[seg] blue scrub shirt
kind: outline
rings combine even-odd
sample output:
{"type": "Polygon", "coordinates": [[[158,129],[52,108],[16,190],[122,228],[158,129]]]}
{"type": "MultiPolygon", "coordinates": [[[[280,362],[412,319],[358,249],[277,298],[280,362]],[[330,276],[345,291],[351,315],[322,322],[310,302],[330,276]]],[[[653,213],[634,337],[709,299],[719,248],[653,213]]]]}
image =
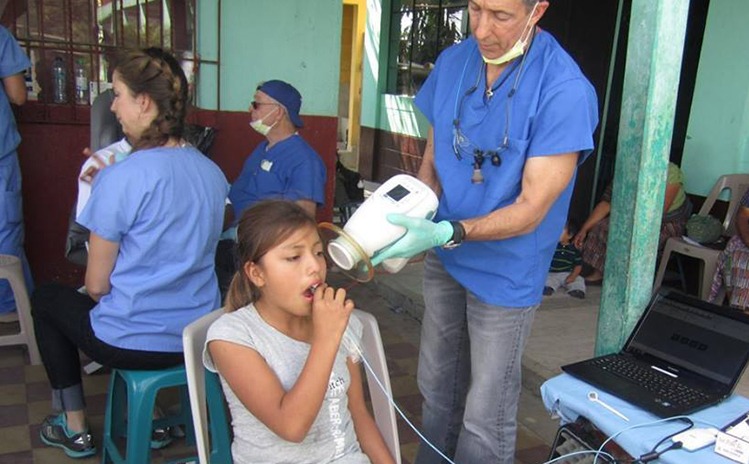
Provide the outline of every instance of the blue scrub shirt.
{"type": "Polygon", "coordinates": [[[239,221],[244,210],[261,200],[274,199],[283,199],[291,201],[304,200],[314,201],[321,207],[324,203],[324,188],[326,176],[326,169],[319,155],[299,135],[295,134],[279,142],[269,149],[267,140],[258,145],[246,161],[239,176],[232,185],[229,195],[235,214],[235,222],[239,221]]]}
{"type": "Polygon", "coordinates": [[[186,325],[220,306],[219,290],[214,268],[215,252],[223,222],[228,184],[222,171],[210,160],[193,147],[159,148],[136,151],[127,158],[103,170],[96,176],[91,197],[77,221],[106,240],[119,243],[119,253],[110,278],[112,291],[103,297],[91,312],[91,325],[98,339],[118,348],[166,352],[182,352],[182,330],[186,325]]]}
{"type": "MultiPolygon", "coordinates": [[[[520,58],[509,64],[495,83],[492,98],[487,97],[484,67],[476,42],[472,37],[443,51],[414,102],[434,127],[435,166],[442,188],[439,208],[435,220],[457,220],[481,216],[513,203],[520,194],[523,171],[527,158],[580,151],[580,164],[593,149],[593,134],[598,122],[597,101],[594,89],[574,61],[548,33],[541,31],[535,36],[522,68],[520,58]],[[474,159],[473,148],[498,151],[502,164],[495,166],[486,158],[481,171],[485,182],[476,184],[471,182],[474,159]],[[463,135],[469,140],[459,160],[454,151],[454,122],[457,118],[463,135]],[[501,149],[506,134],[508,147],[501,149]]],[[[504,240],[467,242],[453,250],[437,250],[445,267],[454,278],[485,303],[511,307],[531,306],[540,303],[546,274],[565,220],[574,183],[574,177],[534,232],[504,240]]]]}

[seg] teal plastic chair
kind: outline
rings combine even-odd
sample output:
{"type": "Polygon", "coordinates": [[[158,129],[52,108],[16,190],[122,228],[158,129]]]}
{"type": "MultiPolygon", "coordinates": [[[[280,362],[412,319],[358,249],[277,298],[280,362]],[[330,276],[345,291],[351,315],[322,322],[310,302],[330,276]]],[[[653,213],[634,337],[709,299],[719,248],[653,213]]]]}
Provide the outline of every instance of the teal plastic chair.
{"type": "Polygon", "coordinates": [[[106,408],[102,452],[102,463],[129,464],[144,464],[150,462],[152,432],[154,428],[180,425],[184,426],[187,444],[195,442],[188,392],[185,367],[183,365],[161,370],[135,370],[113,369],[110,380],[108,399],[106,408]],[[158,392],[163,388],[180,387],[180,412],[160,419],[153,419],[153,413],[158,392]],[[120,453],[117,442],[120,437],[126,437],[125,456],[120,453]]]}

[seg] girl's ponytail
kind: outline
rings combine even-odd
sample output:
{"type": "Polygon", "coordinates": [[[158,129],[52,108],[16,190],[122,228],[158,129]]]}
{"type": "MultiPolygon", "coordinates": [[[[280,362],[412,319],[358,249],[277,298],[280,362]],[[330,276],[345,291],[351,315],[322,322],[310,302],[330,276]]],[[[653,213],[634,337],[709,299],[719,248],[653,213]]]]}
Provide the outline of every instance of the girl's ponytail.
{"type": "Polygon", "coordinates": [[[253,297],[255,292],[253,286],[245,274],[243,269],[239,269],[234,275],[231,281],[227,294],[224,305],[225,312],[231,312],[236,310],[249,304],[255,300],[253,297]]]}

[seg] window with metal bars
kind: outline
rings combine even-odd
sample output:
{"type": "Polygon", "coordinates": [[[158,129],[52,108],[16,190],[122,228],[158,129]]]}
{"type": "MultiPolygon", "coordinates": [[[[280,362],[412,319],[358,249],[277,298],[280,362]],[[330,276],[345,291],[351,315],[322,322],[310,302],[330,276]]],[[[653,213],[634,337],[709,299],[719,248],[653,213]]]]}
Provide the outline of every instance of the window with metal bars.
{"type": "MultiPolygon", "coordinates": [[[[196,52],[196,0],[5,0],[0,0],[0,22],[12,32],[18,41],[27,51],[32,62],[32,68],[26,78],[30,101],[36,100],[43,105],[60,105],[74,107],[88,105],[99,92],[109,87],[117,53],[122,50],[155,46],[169,50],[183,63],[189,79],[195,75],[191,70],[197,70],[201,61],[196,52]],[[59,77],[60,71],[54,67],[62,68],[65,77],[55,89],[55,76],[59,77]],[[80,89],[85,81],[85,89],[80,89]]],[[[72,111],[73,120],[78,111],[72,111]]]]}
{"type": "Polygon", "coordinates": [[[391,4],[390,41],[390,54],[388,76],[388,92],[403,95],[415,95],[430,72],[440,52],[451,45],[459,42],[469,34],[468,23],[467,0],[393,0],[391,4]]]}

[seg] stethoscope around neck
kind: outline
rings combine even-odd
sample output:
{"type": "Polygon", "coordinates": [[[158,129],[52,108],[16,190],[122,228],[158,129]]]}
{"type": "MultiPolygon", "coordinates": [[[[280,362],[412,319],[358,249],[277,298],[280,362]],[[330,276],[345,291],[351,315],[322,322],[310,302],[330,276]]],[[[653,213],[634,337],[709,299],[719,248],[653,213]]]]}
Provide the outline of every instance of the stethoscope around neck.
{"type": "MultiPolygon", "coordinates": [[[[513,84],[507,95],[505,106],[505,122],[504,131],[500,145],[493,150],[483,150],[471,142],[469,138],[461,131],[460,126],[462,108],[466,98],[477,90],[481,82],[482,76],[486,75],[486,63],[482,62],[475,83],[460,95],[460,84],[456,93],[453,124],[453,150],[456,157],[461,162],[463,158],[462,151],[468,150],[474,159],[473,166],[472,183],[483,183],[481,169],[486,159],[490,159],[492,165],[496,167],[501,166],[502,160],[500,155],[509,147],[509,132],[511,116],[511,101],[517,90],[524,67],[526,58],[530,52],[535,36],[533,32],[528,48],[523,54],[521,60],[514,64],[515,68],[506,73],[499,82],[486,91],[486,97],[491,100],[496,92],[517,69],[513,84]]],[[[474,55],[470,55],[466,60],[459,82],[462,83],[469,63],[474,55]]]]}

